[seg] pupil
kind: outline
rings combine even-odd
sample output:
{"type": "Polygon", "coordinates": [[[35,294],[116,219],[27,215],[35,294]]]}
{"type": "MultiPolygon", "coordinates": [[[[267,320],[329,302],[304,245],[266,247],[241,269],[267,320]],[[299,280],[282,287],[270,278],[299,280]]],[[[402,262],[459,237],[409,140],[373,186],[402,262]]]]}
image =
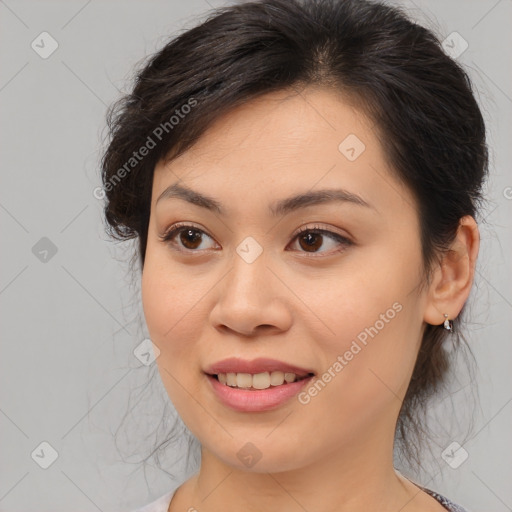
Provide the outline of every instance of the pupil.
{"type": "Polygon", "coordinates": [[[194,230],[190,230],[190,229],[181,233],[181,240],[184,246],[190,249],[198,248],[196,247],[200,244],[196,244],[197,240],[198,241],[200,242],[201,234],[194,230]]]}
{"type": "Polygon", "coordinates": [[[321,235],[317,233],[309,233],[301,237],[301,241],[305,241],[307,245],[305,247],[310,248],[317,249],[321,247],[321,235]]]}

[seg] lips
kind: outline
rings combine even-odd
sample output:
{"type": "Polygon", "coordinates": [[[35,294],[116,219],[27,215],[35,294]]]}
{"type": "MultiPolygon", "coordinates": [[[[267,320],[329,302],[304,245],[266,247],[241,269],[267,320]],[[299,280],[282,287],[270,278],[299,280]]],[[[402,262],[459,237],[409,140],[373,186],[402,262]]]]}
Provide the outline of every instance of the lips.
{"type": "Polygon", "coordinates": [[[304,368],[281,361],[267,358],[259,358],[252,360],[245,360],[238,358],[229,358],[217,362],[207,367],[204,371],[207,374],[212,376],[217,374],[240,373],[257,374],[267,372],[280,371],[284,373],[294,373],[299,379],[316,373],[313,370],[304,368]]]}

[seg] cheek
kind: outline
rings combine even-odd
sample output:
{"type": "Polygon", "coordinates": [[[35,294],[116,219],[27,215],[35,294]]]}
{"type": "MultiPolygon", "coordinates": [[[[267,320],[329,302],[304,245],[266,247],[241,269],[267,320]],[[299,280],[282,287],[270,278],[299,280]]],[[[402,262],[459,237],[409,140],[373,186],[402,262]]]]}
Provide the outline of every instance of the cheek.
{"type": "Polygon", "coordinates": [[[369,297],[352,297],[352,301],[338,300],[337,316],[332,312],[330,321],[336,336],[317,337],[316,349],[323,359],[322,371],[307,389],[298,398],[310,418],[326,418],[321,427],[313,427],[325,438],[338,437],[346,440],[355,439],[362,430],[369,429],[381,420],[394,424],[409,382],[417,351],[417,344],[410,319],[411,305],[402,301],[393,301],[394,294],[369,297]]]}
{"type": "MultiPolygon", "coordinates": [[[[343,350],[351,340],[358,339],[362,342],[377,330],[379,335],[393,331],[400,332],[419,306],[418,297],[413,288],[420,278],[413,254],[406,262],[397,261],[392,251],[375,250],[373,255],[369,250],[367,254],[358,253],[342,262],[338,269],[334,269],[323,275],[319,274],[313,276],[307,273],[287,275],[301,301],[291,301],[301,306],[300,321],[310,326],[312,340],[321,340],[327,350],[343,350]]],[[[404,341],[403,335],[388,339],[389,343],[404,341]]],[[[419,328],[418,321],[419,316],[416,315],[414,325],[419,328]]]]}
{"type": "Polygon", "coordinates": [[[156,362],[160,365],[164,365],[174,374],[180,367],[179,363],[184,363],[192,357],[193,340],[197,338],[197,326],[201,324],[198,317],[202,298],[208,290],[204,289],[204,280],[170,260],[165,250],[157,246],[156,242],[148,241],[146,257],[141,284],[142,301],[145,319],[151,339],[158,347],[161,353],[156,362]]]}
{"type": "Polygon", "coordinates": [[[413,368],[419,346],[422,321],[422,299],[414,289],[420,278],[421,258],[419,252],[411,249],[405,256],[403,250],[390,248],[385,250],[367,251],[364,256],[359,253],[356,258],[344,260],[344,265],[325,279],[313,279],[303,276],[297,283],[302,291],[299,296],[309,308],[303,310],[303,327],[308,331],[307,338],[316,341],[315,345],[321,355],[327,383],[326,387],[318,386],[322,394],[326,388],[330,389],[324,399],[340,404],[339,413],[374,402],[378,408],[379,401],[403,397],[413,368]]]}
{"type": "MultiPolygon", "coordinates": [[[[198,367],[198,358],[196,341],[200,338],[198,327],[204,324],[204,319],[199,318],[200,313],[201,297],[206,291],[201,288],[202,280],[191,278],[189,274],[173,270],[168,264],[160,266],[156,262],[154,256],[146,259],[141,285],[142,299],[145,319],[151,340],[161,350],[156,362],[162,382],[171,401],[187,425],[195,423],[189,417],[202,412],[195,411],[194,403],[189,396],[199,396],[199,378],[203,378],[198,367]]],[[[202,417],[194,421],[205,421],[202,417]]]]}

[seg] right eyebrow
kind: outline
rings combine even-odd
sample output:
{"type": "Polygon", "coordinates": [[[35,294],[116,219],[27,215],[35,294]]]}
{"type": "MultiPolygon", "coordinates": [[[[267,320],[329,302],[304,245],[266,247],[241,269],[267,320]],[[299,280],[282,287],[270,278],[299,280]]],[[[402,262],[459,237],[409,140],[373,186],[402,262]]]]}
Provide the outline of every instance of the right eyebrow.
{"type": "MultiPolygon", "coordinates": [[[[353,204],[359,206],[375,209],[374,207],[359,196],[343,189],[324,189],[316,191],[309,191],[279,200],[269,206],[270,214],[275,217],[309,206],[323,204],[331,202],[340,202],[353,204]]],[[[177,183],[175,183],[164,190],[157,199],[156,203],[165,199],[178,198],[200,207],[216,212],[221,215],[226,215],[225,209],[220,202],[213,198],[193,190],[177,183]]]]}

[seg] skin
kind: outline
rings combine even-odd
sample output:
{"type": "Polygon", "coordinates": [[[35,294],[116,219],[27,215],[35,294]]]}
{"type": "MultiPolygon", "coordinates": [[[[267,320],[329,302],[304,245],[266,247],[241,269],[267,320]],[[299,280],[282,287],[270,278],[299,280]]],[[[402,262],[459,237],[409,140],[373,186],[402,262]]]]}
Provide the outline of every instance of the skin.
{"type": "Polygon", "coordinates": [[[413,195],[393,175],[372,124],[361,112],[327,89],[309,88],[301,92],[281,91],[250,101],[218,119],[191,149],[172,161],[161,161],[155,168],[146,258],[142,278],[142,300],[150,337],[161,353],[156,362],[164,385],[181,418],[203,446],[200,470],[177,490],[169,508],[171,512],[193,508],[203,512],[232,510],[297,512],[310,511],[442,511],[441,505],[393,469],[393,439],[397,416],[411,376],[425,323],[442,324],[446,312],[451,320],[458,315],[470,293],[479,243],[478,230],[472,217],[463,218],[451,251],[437,263],[428,286],[423,273],[418,215],[413,195]],[[256,413],[236,412],[219,403],[202,371],[211,363],[233,356],[244,358],[271,357],[313,370],[321,376],[366,328],[373,325],[397,302],[403,307],[307,405],[293,398],[276,410],[256,413]],[[343,188],[363,198],[371,208],[340,201],[311,206],[275,218],[268,214],[268,205],[279,199],[321,188],[343,188]],[[227,212],[224,216],[177,198],[155,201],[168,186],[177,183],[219,200],[227,212]],[[177,222],[190,223],[205,233],[197,244],[185,246],[179,234],[170,242],[158,238],[177,222]],[[313,250],[292,236],[298,228],[317,227],[345,236],[353,243],[345,245],[326,235],[317,236],[313,250]],[[247,263],[235,250],[247,236],[253,237],[264,251],[253,263],[247,263]],[[337,148],[349,134],[355,134],[367,148],[352,162],[337,148]],[[263,456],[249,469],[236,455],[247,442],[252,442],[263,456]]]}

